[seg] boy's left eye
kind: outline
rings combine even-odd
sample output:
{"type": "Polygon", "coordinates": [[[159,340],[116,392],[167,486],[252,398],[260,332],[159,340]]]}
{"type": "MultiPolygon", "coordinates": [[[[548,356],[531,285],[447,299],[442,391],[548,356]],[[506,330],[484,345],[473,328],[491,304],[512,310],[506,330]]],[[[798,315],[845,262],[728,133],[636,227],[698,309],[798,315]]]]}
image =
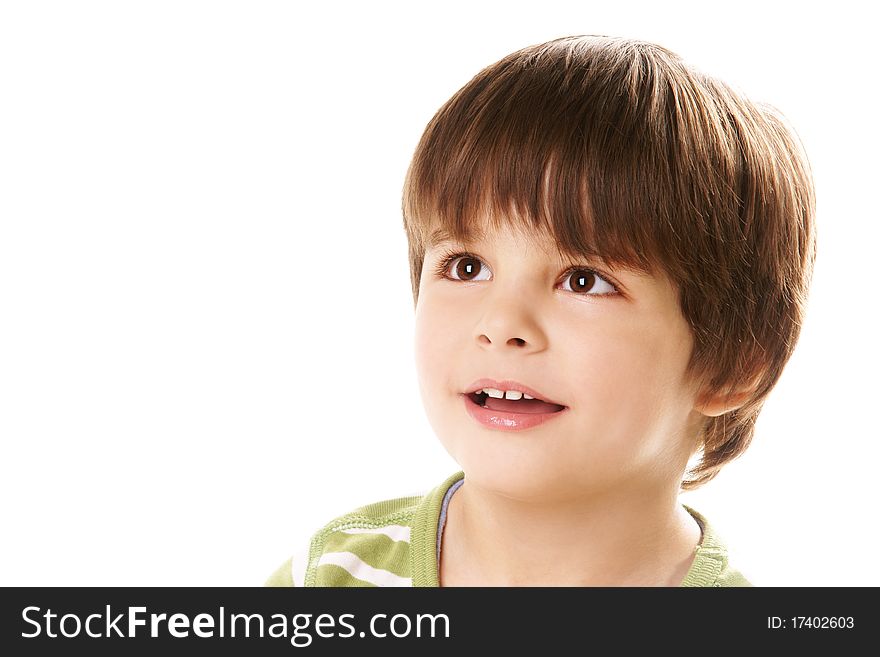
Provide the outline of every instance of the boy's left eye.
{"type": "MultiPolygon", "coordinates": [[[[452,253],[442,258],[436,270],[437,276],[450,280],[455,280],[468,282],[482,280],[488,280],[488,270],[479,258],[469,253],[452,253]],[[480,278],[482,271],[486,269],[486,277],[480,278]]],[[[588,294],[594,296],[607,296],[617,294],[618,290],[615,285],[609,282],[593,269],[583,267],[569,268],[565,273],[562,281],[563,289],[579,294],[588,294]]]]}
{"type": "Polygon", "coordinates": [[[572,283],[568,290],[578,293],[583,293],[593,289],[597,285],[600,291],[593,293],[597,296],[604,296],[617,293],[615,286],[604,279],[597,273],[594,270],[581,268],[567,271],[563,280],[563,284],[572,283]]]}

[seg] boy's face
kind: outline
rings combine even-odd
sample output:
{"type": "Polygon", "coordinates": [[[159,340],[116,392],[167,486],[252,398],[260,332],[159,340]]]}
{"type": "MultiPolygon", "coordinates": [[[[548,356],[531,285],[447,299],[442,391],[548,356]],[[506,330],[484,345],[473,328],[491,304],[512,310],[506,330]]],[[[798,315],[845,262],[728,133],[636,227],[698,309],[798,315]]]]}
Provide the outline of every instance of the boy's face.
{"type": "MultiPolygon", "coordinates": [[[[612,489],[638,495],[656,493],[659,486],[676,491],[688,459],[697,446],[697,428],[702,416],[694,409],[695,389],[683,378],[693,345],[691,332],[680,310],[673,285],[667,280],[624,270],[610,270],[597,261],[578,260],[576,270],[559,254],[552,239],[543,236],[530,242],[514,230],[489,230],[484,240],[466,245],[444,242],[427,250],[416,311],[416,360],[419,383],[428,419],[446,449],[464,470],[468,481],[515,499],[557,502],[612,489]],[[479,422],[467,393],[480,378],[517,382],[566,407],[533,427],[518,429],[531,418],[488,409],[481,414],[497,419],[479,422]],[[445,271],[449,280],[435,274],[446,254],[466,251],[475,256],[454,259],[445,271]],[[598,278],[579,265],[591,268],[598,278]]],[[[498,410],[504,403],[490,402],[498,410]]]]}

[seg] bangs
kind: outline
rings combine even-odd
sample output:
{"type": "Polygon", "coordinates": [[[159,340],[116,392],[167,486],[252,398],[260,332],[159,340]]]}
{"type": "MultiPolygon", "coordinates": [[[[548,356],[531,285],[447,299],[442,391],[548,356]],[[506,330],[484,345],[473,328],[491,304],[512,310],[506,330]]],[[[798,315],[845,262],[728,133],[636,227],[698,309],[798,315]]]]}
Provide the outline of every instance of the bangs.
{"type": "Polygon", "coordinates": [[[429,196],[417,215],[426,219],[417,223],[416,229],[425,251],[447,241],[467,245],[482,242],[490,231],[515,232],[518,239],[536,246],[543,236],[552,240],[561,256],[570,261],[598,259],[612,267],[650,274],[656,267],[656,259],[649,256],[655,248],[646,235],[633,234],[641,228],[636,222],[626,223],[597,219],[581,173],[573,173],[568,177],[561,177],[556,173],[553,162],[536,162],[525,163],[518,173],[530,182],[525,188],[502,161],[479,164],[469,171],[443,172],[460,181],[457,185],[448,183],[441,185],[442,194],[429,196]],[[645,248],[636,248],[633,244],[644,244],[645,248]]]}
{"type": "Polygon", "coordinates": [[[584,41],[562,48],[554,42],[515,53],[481,72],[443,106],[428,125],[407,174],[403,202],[404,219],[408,233],[416,238],[422,253],[442,238],[470,242],[483,236],[488,225],[497,230],[516,229],[526,237],[544,234],[552,237],[561,253],[570,258],[600,258],[610,265],[651,274],[677,249],[674,207],[690,207],[675,194],[673,170],[680,144],[674,144],[676,112],[682,109],[670,83],[661,76],[654,58],[675,57],[658,47],[647,53],[631,43],[622,43],[618,51],[596,47],[584,41]],[[572,47],[581,51],[577,67],[564,57],[572,47]]]}

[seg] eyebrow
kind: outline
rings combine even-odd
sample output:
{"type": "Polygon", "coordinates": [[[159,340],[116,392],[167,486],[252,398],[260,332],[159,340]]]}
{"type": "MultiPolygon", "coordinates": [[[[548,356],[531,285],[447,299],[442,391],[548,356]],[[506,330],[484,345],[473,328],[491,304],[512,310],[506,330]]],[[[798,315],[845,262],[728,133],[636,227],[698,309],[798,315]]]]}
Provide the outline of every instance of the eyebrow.
{"type": "MultiPolygon", "coordinates": [[[[432,231],[429,236],[427,241],[426,248],[430,249],[446,242],[466,247],[471,247],[480,244],[485,240],[485,236],[482,231],[476,230],[474,235],[465,237],[461,239],[457,238],[449,231],[443,227],[439,227],[432,231]]],[[[607,265],[601,257],[597,255],[577,254],[569,256],[557,249],[556,252],[561,260],[575,264],[580,259],[598,260],[602,265],[607,265]]]]}
{"type": "Polygon", "coordinates": [[[429,236],[427,242],[427,248],[432,248],[444,242],[451,242],[465,244],[471,243],[471,240],[461,240],[457,239],[447,230],[443,226],[432,231],[429,236]]]}

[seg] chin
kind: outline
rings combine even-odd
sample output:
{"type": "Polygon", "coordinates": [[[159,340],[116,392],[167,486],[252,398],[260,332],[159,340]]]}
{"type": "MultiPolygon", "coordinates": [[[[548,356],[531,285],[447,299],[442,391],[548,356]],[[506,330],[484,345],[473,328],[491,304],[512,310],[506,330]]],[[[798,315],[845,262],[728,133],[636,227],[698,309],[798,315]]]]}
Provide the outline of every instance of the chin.
{"type": "Polygon", "coordinates": [[[556,497],[562,493],[565,487],[560,485],[559,473],[541,468],[531,467],[527,464],[522,463],[522,457],[517,458],[517,463],[505,463],[503,459],[493,458],[489,455],[481,455],[477,458],[457,458],[453,455],[465,474],[465,482],[471,482],[480,489],[511,499],[521,501],[536,501],[556,497]]]}

